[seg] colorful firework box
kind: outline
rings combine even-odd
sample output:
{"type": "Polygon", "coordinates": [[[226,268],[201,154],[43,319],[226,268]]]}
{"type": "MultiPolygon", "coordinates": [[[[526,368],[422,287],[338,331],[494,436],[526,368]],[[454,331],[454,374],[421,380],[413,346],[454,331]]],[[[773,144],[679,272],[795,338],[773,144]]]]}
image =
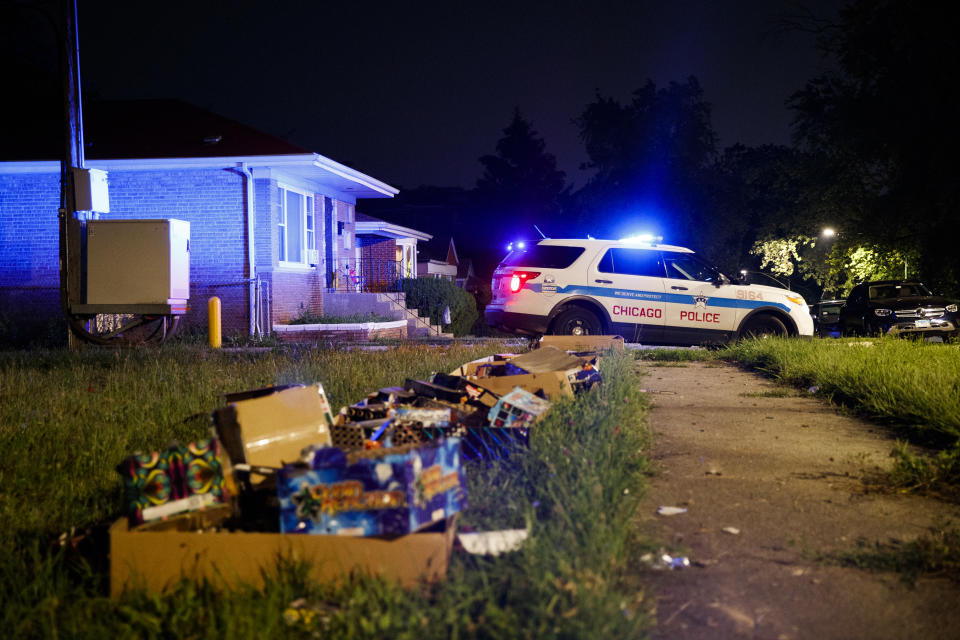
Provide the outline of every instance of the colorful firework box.
{"type": "Polygon", "coordinates": [[[512,391],[501,397],[497,404],[489,410],[488,419],[493,427],[528,427],[550,408],[551,403],[520,387],[516,387],[512,391]]]}
{"type": "Polygon", "coordinates": [[[123,479],[126,493],[127,514],[134,525],[166,518],[178,514],[205,508],[214,504],[226,502],[226,495],[223,468],[219,455],[219,447],[217,439],[209,439],[182,446],[173,446],[165,451],[133,455],[124,460],[117,468],[123,479]]]}
{"type": "Polygon", "coordinates": [[[282,533],[303,533],[351,536],[388,536],[409,534],[461,511],[467,507],[465,475],[460,455],[460,438],[444,438],[430,443],[347,453],[335,446],[316,449],[310,464],[302,466],[287,465],[278,473],[277,483],[280,506],[280,528],[282,533]]]}

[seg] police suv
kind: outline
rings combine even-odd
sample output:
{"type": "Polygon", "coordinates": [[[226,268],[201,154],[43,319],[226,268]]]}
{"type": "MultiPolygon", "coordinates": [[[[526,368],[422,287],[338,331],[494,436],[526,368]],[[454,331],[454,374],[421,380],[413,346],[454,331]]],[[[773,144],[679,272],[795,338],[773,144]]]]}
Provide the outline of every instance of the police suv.
{"type": "Polygon", "coordinates": [[[752,335],[789,335],[812,336],[814,324],[802,295],[775,287],[733,282],[688,249],[646,241],[582,239],[545,239],[536,244],[511,251],[495,270],[492,281],[492,299],[484,314],[489,325],[508,332],[531,335],[552,334],[618,334],[633,342],[668,344],[700,344],[721,343],[752,335]]]}

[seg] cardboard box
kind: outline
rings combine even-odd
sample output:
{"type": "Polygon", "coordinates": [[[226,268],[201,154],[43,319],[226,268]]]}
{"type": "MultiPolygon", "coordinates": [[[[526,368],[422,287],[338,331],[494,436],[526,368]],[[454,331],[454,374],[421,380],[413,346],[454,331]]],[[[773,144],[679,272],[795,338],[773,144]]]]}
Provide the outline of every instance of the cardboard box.
{"type": "Polygon", "coordinates": [[[119,597],[125,588],[142,587],[152,594],[168,590],[182,578],[210,581],[217,588],[234,588],[246,583],[261,589],[264,583],[263,575],[274,572],[279,558],[290,558],[311,563],[310,578],[320,581],[337,580],[352,571],[358,570],[398,581],[408,587],[416,586],[421,579],[436,581],[445,577],[456,528],[456,516],[427,531],[391,539],[248,532],[196,531],[197,526],[210,528],[229,516],[229,509],[207,509],[188,518],[172,519],[155,528],[151,525],[131,530],[126,518],[119,519],[110,527],[110,591],[113,598],[119,597]]]}
{"type": "Polygon", "coordinates": [[[429,443],[346,453],[334,447],[315,450],[312,468],[284,467],[278,474],[277,487],[280,504],[280,531],[286,533],[296,532],[348,536],[399,535],[410,533],[461,511],[467,507],[466,480],[461,459],[459,438],[446,438],[429,443]]]}
{"type": "Polygon", "coordinates": [[[312,444],[331,445],[330,428],[333,424],[333,417],[321,384],[309,386],[274,387],[225,396],[227,405],[214,411],[214,420],[218,436],[233,466],[242,463],[260,467],[280,468],[285,463],[299,459],[301,450],[312,444]]]}
{"type": "Polygon", "coordinates": [[[498,358],[494,356],[490,356],[465,363],[450,373],[450,375],[465,377],[478,375],[478,370],[483,369],[495,369],[499,367],[503,367],[507,362],[507,358],[498,358]]]}
{"type": "Polygon", "coordinates": [[[564,396],[573,396],[573,391],[566,371],[551,371],[546,373],[536,373],[521,375],[501,376],[482,378],[471,377],[467,379],[499,396],[507,394],[516,387],[520,387],[534,394],[542,392],[549,400],[556,401],[564,396]]]}
{"type": "Polygon", "coordinates": [[[540,347],[551,346],[567,351],[573,351],[579,353],[597,353],[611,349],[624,350],[624,338],[617,335],[580,336],[564,335],[546,335],[540,338],[540,347]]]}
{"type": "Polygon", "coordinates": [[[507,363],[528,373],[543,373],[555,371],[565,371],[582,366],[583,361],[576,356],[569,354],[562,349],[552,346],[542,346],[537,349],[510,359],[507,363]]]}

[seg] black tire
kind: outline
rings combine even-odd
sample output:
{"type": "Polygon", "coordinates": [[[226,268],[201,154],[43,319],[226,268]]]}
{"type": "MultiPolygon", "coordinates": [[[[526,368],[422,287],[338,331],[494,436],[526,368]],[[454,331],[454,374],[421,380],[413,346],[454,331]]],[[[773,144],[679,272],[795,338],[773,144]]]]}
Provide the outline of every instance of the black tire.
{"type": "Polygon", "coordinates": [[[783,322],[774,316],[768,315],[760,315],[748,320],[740,331],[740,338],[749,338],[782,337],[788,335],[787,329],[783,322]]]}
{"type": "Polygon", "coordinates": [[[575,307],[562,312],[556,318],[552,323],[550,333],[554,335],[598,335],[602,333],[602,322],[591,312],[584,309],[575,307]]]}

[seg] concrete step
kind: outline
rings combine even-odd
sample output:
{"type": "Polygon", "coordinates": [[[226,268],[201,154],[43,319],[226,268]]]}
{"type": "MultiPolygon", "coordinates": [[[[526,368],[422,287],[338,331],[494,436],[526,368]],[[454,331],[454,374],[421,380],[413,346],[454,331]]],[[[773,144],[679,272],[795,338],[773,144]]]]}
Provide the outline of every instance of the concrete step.
{"type": "Polygon", "coordinates": [[[429,323],[424,323],[424,322],[412,319],[408,319],[407,325],[408,331],[408,335],[418,332],[429,332],[434,331],[429,323]]]}

